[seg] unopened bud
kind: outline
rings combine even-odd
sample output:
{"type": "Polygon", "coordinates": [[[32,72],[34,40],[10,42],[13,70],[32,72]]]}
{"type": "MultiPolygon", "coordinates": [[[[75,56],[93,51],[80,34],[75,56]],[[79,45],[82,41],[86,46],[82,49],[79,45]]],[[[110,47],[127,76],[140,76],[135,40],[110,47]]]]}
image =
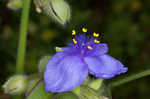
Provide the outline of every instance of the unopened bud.
{"type": "Polygon", "coordinates": [[[65,25],[70,19],[70,8],[68,4],[63,0],[39,0],[39,5],[40,3],[41,9],[42,7],[46,14],[47,14],[53,18],[54,20],[62,25],[65,25]]]}
{"type": "Polygon", "coordinates": [[[23,4],[23,0],[9,0],[8,5],[7,3],[7,7],[13,10],[16,10],[22,8],[23,4]]]}
{"type": "Polygon", "coordinates": [[[16,75],[11,77],[10,77],[7,82],[3,85],[4,91],[6,93],[13,95],[21,94],[21,93],[25,92],[27,84],[27,77],[23,75],[16,75]]]}

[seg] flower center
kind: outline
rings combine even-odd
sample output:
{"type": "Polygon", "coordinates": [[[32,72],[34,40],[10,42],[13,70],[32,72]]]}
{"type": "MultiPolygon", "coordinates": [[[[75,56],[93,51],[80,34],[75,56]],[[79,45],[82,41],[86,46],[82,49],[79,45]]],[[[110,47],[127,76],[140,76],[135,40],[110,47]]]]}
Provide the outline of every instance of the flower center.
{"type": "Polygon", "coordinates": [[[93,37],[90,37],[84,34],[87,33],[87,28],[82,28],[82,30],[83,34],[77,35],[76,36],[76,32],[77,31],[73,30],[72,31],[73,40],[72,38],[73,43],[73,47],[77,49],[77,50],[81,52],[82,55],[89,51],[93,50],[95,45],[101,42],[98,40],[98,39],[100,35],[100,34],[95,32],[93,33],[93,37]]]}

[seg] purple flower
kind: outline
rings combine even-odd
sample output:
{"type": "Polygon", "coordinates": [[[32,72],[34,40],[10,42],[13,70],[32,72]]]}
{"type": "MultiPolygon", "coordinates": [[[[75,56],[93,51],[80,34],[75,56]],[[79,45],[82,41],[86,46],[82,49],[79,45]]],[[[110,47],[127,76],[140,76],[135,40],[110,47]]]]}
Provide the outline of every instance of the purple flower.
{"type": "MultiPolygon", "coordinates": [[[[73,36],[74,34],[73,43],[70,43],[68,47],[61,48],[64,50],[56,53],[49,61],[44,72],[44,78],[45,88],[47,92],[64,92],[72,90],[78,86],[83,83],[83,82],[86,78],[88,76],[88,72],[98,78],[109,79],[115,76],[115,75],[119,75],[121,73],[125,73],[128,69],[127,67],[123,67],[125,66],[119,61],[112,57],[107,54],[108,50],[108,47],[106,43],[99,43],[101,42],[96,39],[99,37],[99,34],[94,32],[92,37],[91,38],[89,37],[84,34],[81,35],[81,34],[77,36],[75,30],[73,30],[72,33],[73,36]]],[[[87,32],[87,29],[85,28],[82,29],[83,32],[87,32]]]]}

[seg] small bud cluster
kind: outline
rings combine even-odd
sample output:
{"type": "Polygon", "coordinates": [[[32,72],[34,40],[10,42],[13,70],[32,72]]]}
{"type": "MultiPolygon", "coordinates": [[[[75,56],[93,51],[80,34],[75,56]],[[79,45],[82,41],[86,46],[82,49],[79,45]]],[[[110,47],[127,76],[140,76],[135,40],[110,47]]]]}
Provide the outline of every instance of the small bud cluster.
{"type": "Polygon", "coordinates": [[[62,0],[39,0],[39,4],[42,9],[43,9],[46,14],[52,17],[53,20],[54,18],[54,20],[62,25],[65,25],[70,19],[70,15],[71,17],[70,12],[70,8],[66,1],[62,0]]]}
{"type": "Polygon", "coordinates": [[[16,75],[11,77],[10,77],[7,82],[6,81],[4,85],[3,86],[5,94],[6,93],[13,95],[22,94],[24,92],[25,92],[27,84],[27,77],[23,75],[16,75]]]}
{"type": "Polygon", "coordinates": [[[8,4],[7,2],[7,7],[13,10],[16,10],[22,8],[23,4],[23,0],[9,0],[8,4]]]}

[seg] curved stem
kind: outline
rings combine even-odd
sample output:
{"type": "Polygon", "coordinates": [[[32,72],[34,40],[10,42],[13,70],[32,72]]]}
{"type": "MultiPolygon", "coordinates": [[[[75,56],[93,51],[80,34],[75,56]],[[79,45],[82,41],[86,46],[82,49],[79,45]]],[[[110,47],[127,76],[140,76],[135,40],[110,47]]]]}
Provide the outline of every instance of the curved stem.
{"type": "Polygon", "coordinates": [[[110,86],[111,88],[116,87],[129,82],[143,77],[150,75],[150,69],[148,70],[146,70],[142,72],[132,75],[123,79],[118,80],[111,83],[110,86]]]}
{"type": "Polygon", "coordinates": [[[18,50],[16,64],[17,68],[16,66],[16,73],[23,73],[24,62],[25,52],[26,46],[27,32],[28,21],[30,8],[30,4],[31,0],[22,0],[24,1],[24,5],[22,11],[21,19],[20,30],[19,42],[18,46],[18,50]]]}

